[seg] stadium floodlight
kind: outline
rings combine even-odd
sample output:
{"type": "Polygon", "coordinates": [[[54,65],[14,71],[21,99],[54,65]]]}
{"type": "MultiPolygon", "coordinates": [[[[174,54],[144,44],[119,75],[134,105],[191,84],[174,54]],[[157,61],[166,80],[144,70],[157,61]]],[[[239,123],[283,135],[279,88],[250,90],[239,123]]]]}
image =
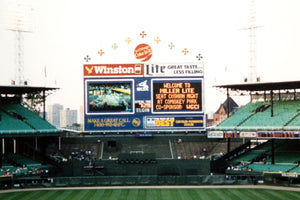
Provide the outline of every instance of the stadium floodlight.
{"type": "Polygon", "coordinates": [[[8,22],[7,26],[9,27],[6,29],[15,33],[15,59],[16,67],[15,78],[17,85],[21,85],[25,84],[23,70],[24,72],[24,33],[32,33],[33,29],[34,9],[33,9],[31,1],[26,0],[28,1],[10,1],[8,5],[7,5],[9,9],[8,12],[8,22]]]}

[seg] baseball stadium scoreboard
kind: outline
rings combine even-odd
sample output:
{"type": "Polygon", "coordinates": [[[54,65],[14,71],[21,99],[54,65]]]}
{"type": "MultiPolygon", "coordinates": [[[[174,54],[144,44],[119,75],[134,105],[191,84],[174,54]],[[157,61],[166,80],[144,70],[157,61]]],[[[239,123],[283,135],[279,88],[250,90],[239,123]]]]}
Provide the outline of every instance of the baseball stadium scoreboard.
{"type": "Polygon", "coordinates": [[[152,64],[138,63],[136,64],[84,64],[84,95],[85,131],[150,131],[154,130],[159,131],[163,130],[178,131],[182,130],[186,131],[191,130],[205,130],[205,120],[203,104],[204,95],[203,88],[203,63],[152,64]]]}

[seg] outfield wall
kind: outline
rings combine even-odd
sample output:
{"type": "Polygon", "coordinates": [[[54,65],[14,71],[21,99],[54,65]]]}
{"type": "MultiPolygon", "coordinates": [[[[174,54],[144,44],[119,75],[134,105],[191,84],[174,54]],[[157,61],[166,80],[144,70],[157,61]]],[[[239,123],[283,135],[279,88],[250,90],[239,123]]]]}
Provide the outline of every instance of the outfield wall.
{"type": "MultiPolygon", "coordinates": [[[[55,178],[49,186],[61,187],[72,186],[107,186],[130,185],[210,185],[231,184],[249,184],[248,180],[235,180],[230,181],[225,179],[227,178],[223,175],[219,175],[209,176],[211,175],[204,176],[198,175],[200,176],[124,176],[92,177],[79,177],[77,178],[73,177],[55,178]]],[[[44,186],[48,186],[47,184],[44,186]]]]}
{"type": "Polygon", "coordinates": [[[280,186],[299,187],[300,185],[299,178],[295,177],[284,177],[284,178],[274,174],[256,175],[251,174],[237,175],[218,175],[212,174],[210,175],[199,175],[177,176],[159,176],[155,175],[149,176],[97,176],[59,177],[42,177],[38,176],[26,177],[17,177],[13,178],[12,176],[6,177],[0,177],[0,189],[23,188],[34,188],[57,187],[65,187],[110,186],[120,186],[165,185],[236,185],[254,185],[259,184],[280,186]]]}
{"type": "Polygon", "coordinates": [[[224,175],[208,175],[186,176],[159,176],[153,175],[155,176],[96,176],[88,177],[84,176],[78,177],[50,177],[46,178],[38,177],[33,177],[29,178],[27,177],[10,179],[10,178],[4,181],[0,181],[0,189],[21,188],[30,188],[53,187],[69,187],[92,186],[117,186],[152,185],[240,185],[253,184],[256,179],[248,177],[240,178],[234,180],[230,180],[224,175]]]}

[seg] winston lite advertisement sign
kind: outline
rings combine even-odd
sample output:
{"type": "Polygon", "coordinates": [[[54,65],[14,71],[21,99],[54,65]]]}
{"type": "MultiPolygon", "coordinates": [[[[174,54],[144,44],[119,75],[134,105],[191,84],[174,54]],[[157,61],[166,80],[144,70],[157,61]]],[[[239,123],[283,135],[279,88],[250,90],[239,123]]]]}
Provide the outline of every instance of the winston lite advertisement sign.
{"type": "Polygon", "coordinates": [[[171,131],[193,129],[204,130],[205,121],[203,103],[203,64],[176,63],[178,64],[88,64],[84,65],[84,85],[85,117],[85,131],[122,131],[169,130],[171,131]]]}

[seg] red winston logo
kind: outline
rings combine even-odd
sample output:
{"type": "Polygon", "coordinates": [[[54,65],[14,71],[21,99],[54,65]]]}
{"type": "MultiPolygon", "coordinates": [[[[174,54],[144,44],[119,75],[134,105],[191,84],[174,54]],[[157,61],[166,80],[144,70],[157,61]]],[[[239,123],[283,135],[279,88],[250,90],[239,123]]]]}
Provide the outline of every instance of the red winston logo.
{"type": "Polygon", "coordinates": [[[143,73],[143,65],[141,64],[109,64],[107,65],[85,65],[84,70],[84,74],[88,76],[96,76],[107,75],[105,76],[114,75],[112,76],[121,75],[142,75],[143,73]]]}
{"type": "Polygon", "coordinates": [[[95,73],[98,74],[130,74],[135,73],[135,68],[133,67],[124,67],[120,66],[116,67],[100,66],[94,66],[95,73]]]}

